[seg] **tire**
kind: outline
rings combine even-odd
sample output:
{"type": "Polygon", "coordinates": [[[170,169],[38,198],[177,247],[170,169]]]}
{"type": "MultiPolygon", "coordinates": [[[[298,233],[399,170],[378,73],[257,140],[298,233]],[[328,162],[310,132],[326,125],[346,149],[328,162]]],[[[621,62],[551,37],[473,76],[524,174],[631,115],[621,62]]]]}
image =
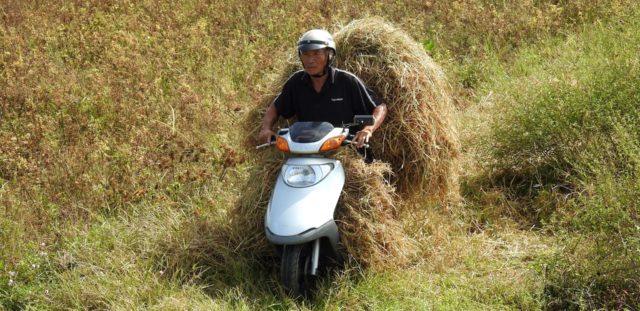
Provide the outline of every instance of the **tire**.
{"type": "Polygon", "coordinates": [[[280,270],[280,277],[282,283],[291,296],[295,296],[295,297],[308,294],[312,290],[315,283],[315,276],[311,275],[312,257],[312,250],[311,243],[305,243],[307,244],[295,245],[289,245],[285,246],[283,253],[280,270]]]}

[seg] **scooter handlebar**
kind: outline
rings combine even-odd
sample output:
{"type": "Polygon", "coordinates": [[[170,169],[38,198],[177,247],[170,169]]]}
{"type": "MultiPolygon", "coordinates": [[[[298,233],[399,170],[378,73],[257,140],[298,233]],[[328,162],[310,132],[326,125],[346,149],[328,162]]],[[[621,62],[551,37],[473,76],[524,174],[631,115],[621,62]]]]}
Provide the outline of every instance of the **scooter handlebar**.
{"type": "MultiPolygon", "coordinates": [[[[344,140],[343,145],[348,145],[353,143],[353,138],[355,138],[355,134],[348,134],[347,137],[348,138],[344,140]]],[[[364,148],[368,148],[371,146],[368,143],[363,145],[364,148]]]]}
{"type": "Polygon", "coordinates": [[[276,140],[276,136],[275,135],[271,135],[270,137],[270,141],[267,143],[261,144],[257,146],[256,145],[256,149],[259,149],[270,146],[275,144],[276,140]]]}
{"type": "MultiPolygon", "coordinates": [[[[276,136],[275,135],[271,135],[273,136],[270,136],[270,141],[267,143],[261,144],[257,146],[256,145],[256,149],[260,149],[263,148],[268,147],[275,144],[276,140],[276,136]]],[[[349,145],[353,143],[352,139],[356,137],[355,136],[354,134],[349,134],[345,140],[343,141],[343,145],[349,145]]],[[[371,146],[368,144],[364,144],[363,146],[364,148],[368,148],[371,146]]]]}
{"type": "MultiPolygon", "coordinates": [[[[346,139],[345,141],[344,139],[343,145],[349,145],[353,143],[353,141],[348,139],[346,139]]],[[[371,146],[368,144],[364,144],[363,146],[364,148],[368,148],[371,146]]]]}
{"type": "Polygon", "coordinates": [[[270,146],[275,144],[275,142],[270,142],[268,143],[261,144],[257,146],[256,145],[256,149],[259,149],[270,146]]]}

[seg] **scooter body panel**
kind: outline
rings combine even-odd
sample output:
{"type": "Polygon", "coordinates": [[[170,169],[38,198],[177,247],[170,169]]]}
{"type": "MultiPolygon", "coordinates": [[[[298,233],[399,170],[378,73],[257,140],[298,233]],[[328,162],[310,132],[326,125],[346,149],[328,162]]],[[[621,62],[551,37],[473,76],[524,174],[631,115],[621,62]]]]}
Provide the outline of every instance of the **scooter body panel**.
{"type": "MultiPolygon", "coordinates": [[[[297,157],[288,159],[286,165],[313,165],[332,164],[333,168],[323,179],[313,186],[305,187],[293,187],[285,183],[281,172],[278,176],[265,217],[265,226],[269,236],[291,237],[288,241],[295,242],[294,236],[300,235],[301,243],[303,238],[302,234],[308,231],[322,227],[333,220],[334,212],[345,182],[344,170],[340,161],[321,157],[297,157]]],[[[277,239],[271,243],[279,244],[282,239],[277,239]]]]}

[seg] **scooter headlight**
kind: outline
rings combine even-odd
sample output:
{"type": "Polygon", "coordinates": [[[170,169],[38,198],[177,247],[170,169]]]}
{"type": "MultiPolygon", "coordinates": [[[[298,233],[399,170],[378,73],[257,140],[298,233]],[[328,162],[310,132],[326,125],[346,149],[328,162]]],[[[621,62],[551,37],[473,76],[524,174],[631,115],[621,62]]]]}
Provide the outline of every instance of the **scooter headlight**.
{"type": "Polygon", "coordinates": [[[319,165],[285,165],[283,168],[282,175],[285,183],[290,186],[295,187],[307,187],[315,185],[327,176],[333,168],[333,164],[323,164],[319,165]]]}

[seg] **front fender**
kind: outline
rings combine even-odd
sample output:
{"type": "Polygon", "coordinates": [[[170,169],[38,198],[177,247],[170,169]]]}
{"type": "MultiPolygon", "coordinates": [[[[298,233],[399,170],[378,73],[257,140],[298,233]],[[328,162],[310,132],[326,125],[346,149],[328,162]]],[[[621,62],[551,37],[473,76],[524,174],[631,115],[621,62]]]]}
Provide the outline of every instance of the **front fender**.
{"type": "Polygon", "coordinates": [[[318,228],[330,221],[333,221],[334,212],[345,182],[344,170],[339,160],[320,158],[292,158],[287,161],[287,165],[307,165],[332,163],[335,167],[324,179],[317,184],[309,187],[300,188],[288,186],[284,181],[282,175],[279,174],[270,200],[265,218],[265,227],[273,234],[280,236],[292,236],[300,234],[310,229],[318,228]]]}

